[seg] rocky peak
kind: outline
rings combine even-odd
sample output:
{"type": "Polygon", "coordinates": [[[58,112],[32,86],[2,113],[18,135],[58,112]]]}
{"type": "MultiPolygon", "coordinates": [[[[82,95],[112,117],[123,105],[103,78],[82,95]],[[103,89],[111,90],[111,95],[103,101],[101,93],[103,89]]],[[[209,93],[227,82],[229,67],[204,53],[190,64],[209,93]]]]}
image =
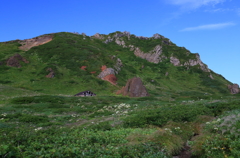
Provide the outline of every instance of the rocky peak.
{"type": "Polygon", "coordinates": [[[157,33],[153,35],[152,38],[156,39],[160,39],[164,38],[164,37],[157,33]]]}

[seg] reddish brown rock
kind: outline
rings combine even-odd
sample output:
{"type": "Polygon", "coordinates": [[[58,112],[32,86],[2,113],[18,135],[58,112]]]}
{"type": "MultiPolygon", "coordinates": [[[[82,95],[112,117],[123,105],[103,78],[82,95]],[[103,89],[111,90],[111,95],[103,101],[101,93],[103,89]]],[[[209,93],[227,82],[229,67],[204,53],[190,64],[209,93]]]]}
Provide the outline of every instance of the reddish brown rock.
{"type": "Polygon", "coordinates": [[[110,74],[108,75],[103,78],[102,79],[107,81],[114,85],[118,84],[115,82],[117,82],[117,78],[114,74],[110,74]]]}
{"type": "Polygon", "coordinates": [[[107,67],[108,66],[104,65],[101,67],[101,71],[105,71],[103,70],[107,69],[107,67]]]}
{"type": "Polygon", "coordinates": [[[232,85],[228,85],[228,89],[229,89],[231,94],[235,94],[239,93],[240,89],[239,91],[239,85],[238,84],[234,84],[232,85]]]}
{"type": "Polygon", "coordinates": [[[143,84],[141,79],[136,77],[133,78],[128,80],[129,81],[125,84],[127,85],[120,90],[116,92],[118,93],[115,94],[122,94],[123,96],[136,97],[142,97],[149,96],[149,95],[144,85],[143,84]]]}
{"type": "Polygon", "coordinates": [[[15,67],[20,68],[21,66],[20,61],[22,61],[26,63],[29,63],[29,61],[28,61],[20,55],[19,54],[15,54],[15,55],[9,58],[9,60],[8,58],[6,62],[7,66],[15,67]]]}
{"type": "Polygon", "coordinates": [[[81,69],[84,70],[85,72],[87,67],[88,66],[81,66],[80,70],[81,69]]]}

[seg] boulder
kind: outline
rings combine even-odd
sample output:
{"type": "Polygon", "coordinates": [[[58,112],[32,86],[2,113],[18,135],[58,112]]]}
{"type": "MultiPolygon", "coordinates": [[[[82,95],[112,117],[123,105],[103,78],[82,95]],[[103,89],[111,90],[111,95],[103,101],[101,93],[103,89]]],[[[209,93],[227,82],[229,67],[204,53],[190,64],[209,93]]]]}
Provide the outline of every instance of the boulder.
{"type": "Polygon", "coordinates": [[[117,94],[122,94],[123,96],[136,97],[142,97],[149,96],[149,95],[144,85],[143,84],[141,79],[136,77],[133,78],[128,80],[125,87],[124,86],[121,90],[117,91],[116,95],[117,94]]]}
{"type": "Polygon", "coordinates": [[[20,55],[19,54],[15,54],[15,55],[11,57],[8,59],[7,58],[6,65],[8,66],[20,68],[21,66],[20,61],[22,61],[26,63],[29,63],[27,60],[20,55]]]}
{"type": "Polygon", "coordinates": [[[231,94],[235,94],[239,93],[239,85],[238,84],[234,84],[232,85],[228,85],[228,89],[229,89],[231,94]]]}

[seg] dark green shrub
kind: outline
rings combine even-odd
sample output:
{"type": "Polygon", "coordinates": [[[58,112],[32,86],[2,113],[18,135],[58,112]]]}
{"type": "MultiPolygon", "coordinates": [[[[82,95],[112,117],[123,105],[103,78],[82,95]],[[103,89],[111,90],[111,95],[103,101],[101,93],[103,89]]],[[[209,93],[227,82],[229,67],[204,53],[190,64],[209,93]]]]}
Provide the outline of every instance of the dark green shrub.
{"type": "Polygon", "coordinates": [[[198,105],[178,105],[174,106],[166,106],[161,108],[155,109],[151,109],[137,112],[136,114],[128,117],[124,120],[124,126],[127,127],[143,127],[147,125],[154,125],[161,126],[165,125],[168,121],[181,122],[186,122],[193,121],[197,116],[202,115],[211,115],[211,110],[204,106],[198,105]]]}
{"type": "Polygon", "coordinates": [[[33,123],[37,124],[40,123],[44,123],[49,122],[49,120],[47,116],[43,116],[39,115],[39,116],[34,115],[30,115],[24,114],[26,115],[21,115],[23,116],[19,117],[19,121],[29,123],[33,123]]]}

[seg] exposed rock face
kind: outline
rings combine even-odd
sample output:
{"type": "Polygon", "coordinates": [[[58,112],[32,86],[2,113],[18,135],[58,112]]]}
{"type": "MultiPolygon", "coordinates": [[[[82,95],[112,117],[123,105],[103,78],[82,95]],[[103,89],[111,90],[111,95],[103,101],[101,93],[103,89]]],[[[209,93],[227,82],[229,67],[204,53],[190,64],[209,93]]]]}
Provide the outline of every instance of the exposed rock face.
{"type": "Polygon", "coordinates": [[[196,59],[191,59],[187,62],[184,63],[184,66],[191,66],[200,65],[201,70],[205,71],[206,72],[210,72],[210,71],[207,66],[208,65],[206,65],[200,60],[200,56],[197,52],[196,55],[196,59]]]}
{"type": "Polygon", "coordinates": [[[178,58],[174,57],[170,57],[170,62],[175,66],[180,66],[180,60],[178,58]]]}
{"type": "Polygon", "coordinates": [[[117,77],[115,75],[115,70],[112,68],[107,68],[105,65],[101,67],[102,71],[102,72],[97,76],[103,80],[105,80],[109,82],[114,85],[118,84],[116,83],[117,79],[117,77]]]}
{"type": "Polygon", "coordinates": [[[103,78],[108,75],[112,74],[115,75],[115,70],[112,68],[107,68],[101,72],[98,76],[98,77],[102,79],[103,78]]]}
{"type": "Polygon", "coordinates": [[[48,68],[46,71],[50,73],[44,77],[50,78],[54,78],[55,74],[55,73],[52,68],[48,68]]]}
{"type": "Polygon", "coordinates": [[[117,59],[116,63],[114,67],[116,71],[115,70],[116,74],[118,74],[118,73],[121,69],[121,68],[123,65],[122,61],[118,58],[117,59]]]}
{"type": "Polygon", "coordinates": [[[154,40],[155,39],[160,39],[164,37],[157,33],[153,35],[154,40]]]}
{"type": "Polygon", "coordinates": [[[102,79],[107,81],[114,85],[118,84],[117,83],[117,77],[113,74],[109,74],[111,75],[108,75],[102,78],[102,79]]]}
{"type": "Polygon", "coordinates": [[[95,33],[97,34],[93,35],[93,37],[99,39],[103,39],[102,35],[99,34],[99,33],[95,33]]]}
{"type": "Polygon", "coordinates": [[[211,79],[215,79],[214,78],[210,72],[209,78],[210,77],[211,79]]]}
{"type": "Polygon", "coordinates": [[[138,47],[136,48],[135,49],[134,54],[137,56],[143,58],[141,59],[145,59],[150,62],[154,63],[158,63],[162,61],[162,58],[166,58],[163,56],[162,57],[160,56],[162,53],[162,47],[159,45],[157,45],[153,50],[148,53],[145,53],[141,51],[138,47]]]}
{"type": "Polygon", "coordinates": [[[117,91],[116,95],[117,94],[122,94],[123,96],[136,97],[142,97],[149,96],[149,95],[144,85],[143,84],[141,79],[136,77],[133,78],[128,80],[125,87],[124,86],[121,90],[117,91]]]}
{"type": "Polygon", "coordinates": [[[21,66],[20,61],[22,61],[26,63],[29,63],[29,61],[28,61],[20,55],[19,54],[15,54],[15,55],[11,57],[8,59],[7,58],[6,65],[8,66],[20,68],[21,66]]]}
{"type": "Polygon", "coordinates": [[[26,51],[35,46],[37,46],[42,45],[51,41],[53,37],[53,35],[44,35],[46,36],[35,37],[35,38],[23,40],[19,42],[19,43],[23,45],[18,48],[25,51],[26,51]]]}
{"type": "Polygon", "coordinates": [[[230,90],[231,94],[235,94],[239,93],[240,89],[239,91],[239,85],[238,84],[234,84],[232,85],[228,85],[228,89],[230,90]]]}
{"type": "Polygon", "coordinates": [[[113,39],[109,37],[107,37],[109,38],[105,40],[104,43],[106,43],[106,44],[113,41],[113,39]]]}
{"type": "Polygon", "coordinates": [[[118,37],[115,41],[116,43],[117,44],[124,47],[125,49],[126,46],[124,41],[119,39],[118,37]]]}

